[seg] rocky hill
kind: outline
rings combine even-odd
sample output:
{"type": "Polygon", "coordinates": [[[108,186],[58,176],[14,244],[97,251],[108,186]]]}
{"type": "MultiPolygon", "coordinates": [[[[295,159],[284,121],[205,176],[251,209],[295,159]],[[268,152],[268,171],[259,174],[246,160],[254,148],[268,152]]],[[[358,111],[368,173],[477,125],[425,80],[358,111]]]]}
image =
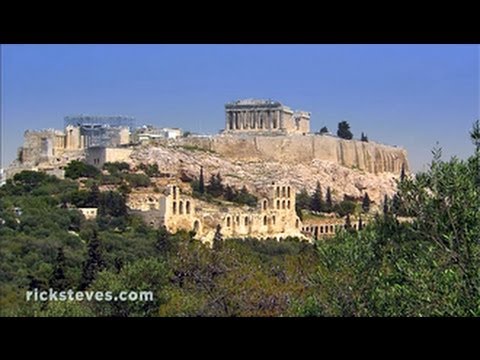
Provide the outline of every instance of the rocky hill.
{"type": "Polygon", "coordinates": [[[310,192],[314,190],[317,180],[321,183],[324,193],[329,185],[334,200],[342,200],[344,194],[360,198],[366,191],[376,204],[380,204],[384,195],[393,196],[396,188],[395,178],[398,178],[399,173],[384,172],[376,174],[354,168],[342,166],[335,162],[326,160],[314,159],[300,162],[268,160],[253,158],[247,160],[225,154],[220,154],[211,150],[206,150],[190,145],[181,145],[177,142],[173,144],[160,146],[146,146],[138,148],[132,153],[130,161],[134,166],[143,163],[157,163],[162,171],[170,173],[175,176],[186,178],[198,177],[201,165],[204,169],[205,179],[207,183],[211,174],[221,173],[225,183],[240,188],[244,185],[251,191],[259,191],[272,181],[281,180],[289,181],[291,186],[295,187],[298,191],[304,187],[310,192]]]}

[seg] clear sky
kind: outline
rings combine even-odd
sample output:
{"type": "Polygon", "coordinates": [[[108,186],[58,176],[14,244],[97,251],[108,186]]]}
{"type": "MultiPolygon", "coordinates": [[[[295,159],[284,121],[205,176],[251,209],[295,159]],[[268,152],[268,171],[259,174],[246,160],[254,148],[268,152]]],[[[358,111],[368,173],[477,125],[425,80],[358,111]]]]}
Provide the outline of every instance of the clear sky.
{"type": "Polygon", "coordinates": [[[468,133],[474,120],[480,118],[479,69],[480,50],[478,45],[3,45],[1,74],[3,135],[2,142],[4,164],[11,162],[23,140],[23,133],[26,129],[63,128],[63,116],[76,114],[119,115],[135,116],[138,124],[146,123],[161,126],[174,126],[196,132],[215,133],[224,127],[224,103],[243,98],[271,98],[291,107],[312,112],[311,129],[317,132],[324,124],[334,133],[340,120],[347,120],[356,139],[363,130],[371,140],[407,148],[413,171],[422,170],[431,159],[431,150],[438,140],[446,158],[455,155],[464,158],[473,152],[468,133]]]}

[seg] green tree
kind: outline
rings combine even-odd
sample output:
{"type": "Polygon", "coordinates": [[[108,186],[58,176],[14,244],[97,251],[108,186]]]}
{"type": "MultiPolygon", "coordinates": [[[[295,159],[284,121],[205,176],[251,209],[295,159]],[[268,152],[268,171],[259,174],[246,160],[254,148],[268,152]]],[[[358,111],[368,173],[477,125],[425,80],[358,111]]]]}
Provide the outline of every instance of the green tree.
{"type": "Polygon", "coordinates": [[[400,181],[404,181],[404,180],[406,176],[405,167],[405,163],[402,163],[401,171],[400,176],[400,181]]]}
{"type": "Polygon", "coordinates": [[[328,133],[328,128],[325,126],[323,126],[320,130],[319,132],[321,136],[322,135],[328,133]]]}
{"type": "Polygon", "coordinates": [[[317,212],[323,211],[324,207],[321,188],[319,181],[317,181],[316,188],[311,198],[310,207],[311,210],[317,212]]]}
{"type": "Polygon", "coordinates": [[[103,257],[100,240],[98,238],[98,234],[96,230],[93,230],[92,236],[89,240],[88,245],[88,249],[87,258],[84,263],[82,273],[80,285],[80,289],[84,290],[89,286],[96,277],[98,272],[104,269],[106,264],[103,257]]]}
{"type": "Polygon", "coordinates": [[[332,212],[333,210],[333,203],[332,198],[331,191],[330,187],[327,187],[326,197],[325,204],[325,211],[328,212],[332,212]]]}
{"type": "Polygon", "coordinates": [[[389,213],[389,209],[388,198],[386,194],[384,195],[383,208],[383,214],[386,215],[389,213]]]}
{"type": "Polygon", "coordinates": [[[219,223],[216,227],[216,229],[213,240],[213,247],[212,245],[213,250],[218,251],[222,249],[223,243],[223,236],[221,232],[221,227],[219,223]]]}
{"type": "Polygon", "coordinates": [[[470,132],[470,137],[472,141],[476,148],[476,152],[480,152],[480,119],[477,119],[474,123],[470,132]]]}
{"type": "Polygon", "coordinates": [[[364,142],[368,142],[368,138],[367,135],[362,132],[361,135],[361,141],[364,142]]]}
{"type": "Polygon", "coordinates": [[[363,212],[368,213],[370,210],[371,201],[367,192],[365,192],[362,202],[362,208],[363,212]]]}
{"type": "Polygon", "coordinates": [[[350,126],[347,121],[340,121],[338,125],[337,136],[340,138],[350,140],[353,138],[353,135],[351,131],[350,130],[350,126]]]}
{"type": "Polygon", "coordinates": [[[57,255],[54,266],[54,269],[50,279],[49,284],[50,288],[57,290],[65,290],[68,286],[68,282],[65,275],[65,270],[66,268],[64,251],[62,247],[59,247],[57,251],[57,255]]]}
{"type": "Polygon", "coordinates": [[[303,189],[298,193],[296,195],[296,206],[300,209],[310,209],[310,206],[311,198],[306,189],[305,188],[301,188],[303,189]]]}
{"type": "Polygon", "coordinates": [[[142,187],[146,187],[150,186],[151,182],[149,177],[147,175],[143,174],[127,174],[126,177],[125,177],[129,184],[132,188],[142,187]]]}
{"type": "Polygon", "coordinates": [[[81,177],[93,178],[97,178],[101,174],[100,170],[93,166],[77,160],[72,160],[65,168],[65,178],[77,179],[81,177]]]}
{"type": "Polygon", "coordinates": [[[200,169],[199,183],[198,187],[198,191],[202,196],[205,192],[204,176],[203,171],[203,165],[200,169]]]}

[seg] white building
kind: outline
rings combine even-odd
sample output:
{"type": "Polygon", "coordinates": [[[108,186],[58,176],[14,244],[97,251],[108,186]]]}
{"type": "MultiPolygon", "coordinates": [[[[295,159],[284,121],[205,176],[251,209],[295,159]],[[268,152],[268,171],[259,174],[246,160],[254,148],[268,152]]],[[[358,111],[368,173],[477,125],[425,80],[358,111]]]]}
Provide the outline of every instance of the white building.
{"type": "Polygon", "coordinates": [[[180,128],[156,128],[149,126],[144,126],[137,134],[137,138],[139,142],[146,142],[157,139],[174,139],[182,136],[183,132],[180,128]]]}

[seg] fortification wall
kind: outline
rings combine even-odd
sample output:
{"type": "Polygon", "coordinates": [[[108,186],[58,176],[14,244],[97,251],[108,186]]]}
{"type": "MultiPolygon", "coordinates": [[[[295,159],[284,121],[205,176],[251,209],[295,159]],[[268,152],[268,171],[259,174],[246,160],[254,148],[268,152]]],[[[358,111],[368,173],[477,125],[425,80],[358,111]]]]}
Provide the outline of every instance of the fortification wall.
{"type": "Polygon", "coordinates": [[[403,163],[409,172],[407,153],[405,149],[385,145],[372,142],[363,142],[355,140],[345,140],[329,136],[322,136],[313,135],[263,136],[237,136],[225,135],[208,138],[199,138],[191,137],[178,139],[179,144],[195,146],[209,150],[234,160],[249,161],[273,161],[287,163],[309,163],[315,159],[330,161],[346,167],[353,167],[376,174],[386,172],[399,173],[403,163]]]}

